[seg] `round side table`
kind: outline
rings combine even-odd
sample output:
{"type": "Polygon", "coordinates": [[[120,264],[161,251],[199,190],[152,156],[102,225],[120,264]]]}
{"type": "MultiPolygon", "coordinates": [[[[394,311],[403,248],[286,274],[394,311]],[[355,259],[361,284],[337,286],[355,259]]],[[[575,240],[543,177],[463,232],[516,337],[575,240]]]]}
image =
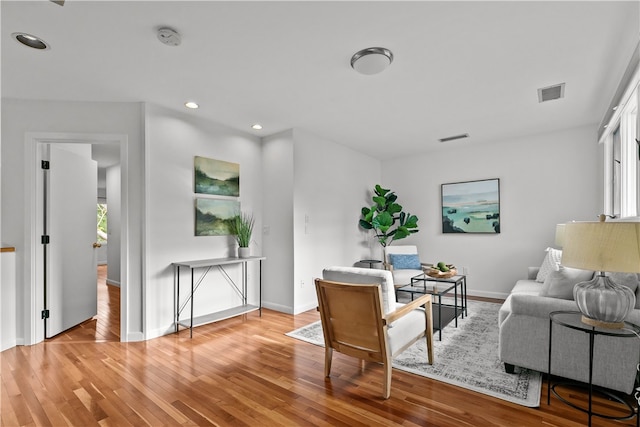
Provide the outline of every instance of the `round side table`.
{"type": "Polygon", "coordinates": [[[374,263],[375,264],[382,263],[382,261],[381,260],[369,259],[363,259],[359,261],[359,263],[368,264],[369,264],[369,268],[373,268],[374,263]]]}
{"type": "Polygon", "coordinates": [[[594,391],[594,387],[592,383],[593,377],[593,363],[594,341],[596,336],[606,336],[637,339],[640,337],[640,326],[625,321],[622,329],[611,329],[593,326],[586,324],[581,321],[582,313],[578,311],[555,311],[550,313],[549,328],[549,342],[547,390],[547,404],[550,405],[550,393],[552,392],[562,402],[576,409],[588,414],[588,425],[591,426],[591,419],[593,415],[606,419],[619,420],[627,420],[636,417],[636,426],[640,426],[640,418],[638,415],[638,405],[635,409],[627,402],[618,396],[606,390],[598,388],[596,391],[617,402],[626,406],[629,412],[627,416],[617,417],[595,413],[592,407],[592,400],[594,391]],[[589,372],[588,393],[589,391],[588,409],[579,406],[563,398],[554,388],[565,383],[557,383],[551,386],[551,370],[552,338],[553,328],[554,324],[586,333],[589,337],[589,372]]]}

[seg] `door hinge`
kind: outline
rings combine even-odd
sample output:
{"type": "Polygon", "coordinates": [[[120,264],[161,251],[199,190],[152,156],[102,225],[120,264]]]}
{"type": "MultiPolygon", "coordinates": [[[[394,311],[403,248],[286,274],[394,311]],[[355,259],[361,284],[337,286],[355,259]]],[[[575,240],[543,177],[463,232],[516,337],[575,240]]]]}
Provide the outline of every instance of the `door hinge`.
{"type": "Polygon", "coordinates": [[[50,162],[45,160],[42,160],[41,164],[41,168],[47,170],[51,169],[50,168],[50,162]]]}
{"type": "Polygon", "coordinates": [[[41,314],[41,318],[44,319],[48,319],[50,317],[50,313],[49,310],[48,310],[44,309],[46,310],[42,310],[41,314]]]}
{"type": "Polygon", "coordinates": [[[45,244],[45,245],[50,243],[50,239],[48,235],[42,235],[41,238],[41,244],[45,244]]]}

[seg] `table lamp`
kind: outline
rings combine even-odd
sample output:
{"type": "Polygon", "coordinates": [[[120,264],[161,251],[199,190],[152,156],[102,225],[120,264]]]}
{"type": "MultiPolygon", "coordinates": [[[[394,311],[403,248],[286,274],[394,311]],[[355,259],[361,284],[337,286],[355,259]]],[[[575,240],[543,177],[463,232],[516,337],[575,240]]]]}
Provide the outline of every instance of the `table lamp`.
{"type": "Polygon", "coordinates": [[[555,240],[555,244],[558,248],[562,248],[564,244],[564,230],[565,224],[557,224],[556,227],[555,240]]]}
{"type": "Polygon", "coordinates": [[[604,272],[640,273],[640,222],[607,222],[601,217],[601,222],[570,222],[565,225],[563,235],[563,251],[561,265],[587,270],[592,270],[597,272],[592,280],[576,284],[573,291],[575,300],[582,315],[582,321],[588,325],[608,328],[623,328],[624,320],[630,310],[634,308],[636,299],[633,291],[627,286],[615,283],[604,272]]]}

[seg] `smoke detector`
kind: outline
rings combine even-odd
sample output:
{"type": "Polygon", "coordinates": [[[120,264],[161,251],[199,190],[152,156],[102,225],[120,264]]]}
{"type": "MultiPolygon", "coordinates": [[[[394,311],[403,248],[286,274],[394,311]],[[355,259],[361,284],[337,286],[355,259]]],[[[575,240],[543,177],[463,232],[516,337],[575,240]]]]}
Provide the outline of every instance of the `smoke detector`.
{"type": "Polygon", "coordinates": [[[168,27],[163,27],[157,30],[157,35],[158,39],[164,44],[170,46],[179,46],[181,43],[181,37],[179,33],[173,29],[168,27]]]}

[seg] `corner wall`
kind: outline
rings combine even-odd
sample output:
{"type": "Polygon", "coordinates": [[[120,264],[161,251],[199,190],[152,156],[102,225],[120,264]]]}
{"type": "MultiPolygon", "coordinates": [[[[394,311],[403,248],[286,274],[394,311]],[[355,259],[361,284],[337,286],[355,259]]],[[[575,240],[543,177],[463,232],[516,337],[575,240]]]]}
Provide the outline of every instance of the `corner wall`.
{"type": "Polygon", "coordinates": [[[444,261],[468,269],[468,290],[470,294],[500,298],[505,297],[518,279],[526,277],[528,266],[539,266],[544,258],[546,247],[554,246],[555,225],[572,220],[594,220],[599,213],[602,190],[600,158],[595,126],[581,128],[511,140],[490,145],[474,146],[472,141],[458,148],[383,162],[383,185],[395,191],[401,204],[410,211],[418,215],[420,232],[395,244],[417,244],[422,262],[444,261]],[[485,179],[500,178],[501,234],[443,234],[441,228],[441,184],[485,179]]]}
{"type": "Polygon", "coordinates": [[[288,313],[296,314],[315,308],[317,304],[314,279],[322,276],[322,268],[334,265],[351,266],[361,259],[380,255],[372,252],[370,234],[360,229],[358,224],[361,208],[370,203],[370,191],[380,179],[381,169],[380,161],[341,145],[298,129],[292,129],[263,139],[265,230],[264,240],[265,252],[269,258],[266,268],[266,279],[269,284],[265,292],[265,306],[288,313]]]}

